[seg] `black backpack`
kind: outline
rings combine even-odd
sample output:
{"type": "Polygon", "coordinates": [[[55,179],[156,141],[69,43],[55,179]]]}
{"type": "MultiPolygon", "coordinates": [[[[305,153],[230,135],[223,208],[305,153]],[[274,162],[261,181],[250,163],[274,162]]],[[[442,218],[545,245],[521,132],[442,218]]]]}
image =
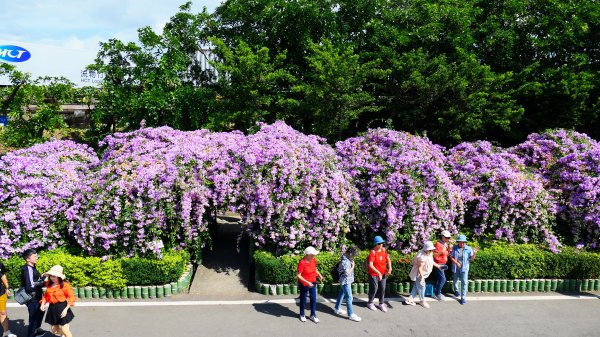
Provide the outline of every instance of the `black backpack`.
{"type": "Polygon", "coordinates": [[[342,261],[341,258],[335,266],[332,272],[333,279],[335,282],[339,282],[341,276],[340,269],[342,265],[342,261]]]}

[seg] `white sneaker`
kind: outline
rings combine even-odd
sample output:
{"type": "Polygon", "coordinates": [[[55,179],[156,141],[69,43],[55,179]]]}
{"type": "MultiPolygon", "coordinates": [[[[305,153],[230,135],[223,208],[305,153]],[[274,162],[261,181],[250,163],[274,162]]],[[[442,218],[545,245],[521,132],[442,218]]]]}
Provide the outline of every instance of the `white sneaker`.
{"type": "Polygon", "coordinates": [[[360,322],[362,319],[362,318],[353,313],[353,314],[348,317],[351,320],[356,322],[360,322]]]}
{"type": "Polygon", "coordinates": [[[319,319],[315,316],[311,316],[310,319],[315,323],[319,323],[319,319]]]}
{"type": "Polygon", "coordinates": [[[300,315],[300,321],[302,322],[306,322],[306,317],[304,315],[300,315]]]}
{"type": "Polygon", "coordinates": [[[340,309],[334,309],[335,314],[342,316],[346,316],[347,314],[348,313],[344,310],[340,309]]]}
{"type": "Polygon", "coordinates": [[[16,337],[18,336],[14,334],[9,331],[7,331],[6,334],[3,334],[3,337],[16,337]]]}
{"type": "Polygon", "coordinates": [[[430,305],[424,300],[423,299],[420,303],[420,305],[424,307],[425,308],[430,308],[430,305]]]}
{"type": "Polygon", "coordinates": [[[439,301],[445,301],[445,296],[441,294],[437,295],[435,295],[434,298],[435,299],[439,301]]]}

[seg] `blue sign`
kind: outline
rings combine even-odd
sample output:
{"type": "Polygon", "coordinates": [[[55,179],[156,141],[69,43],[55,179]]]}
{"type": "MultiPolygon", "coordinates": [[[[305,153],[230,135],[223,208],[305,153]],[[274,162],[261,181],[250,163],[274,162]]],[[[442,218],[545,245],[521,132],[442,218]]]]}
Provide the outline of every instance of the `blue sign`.
{"type": "Polygon", "coordinates": [[[0,126],[6,126],[8,123],[8,117],[6,116],[0,116],[0,126]]]}
{"type": "Polygon", "coordinates": [[[23,62],[29,60],[32,54],[25,48],[13,45],[0,45],[0,60],[10,62],[23,62]]]}

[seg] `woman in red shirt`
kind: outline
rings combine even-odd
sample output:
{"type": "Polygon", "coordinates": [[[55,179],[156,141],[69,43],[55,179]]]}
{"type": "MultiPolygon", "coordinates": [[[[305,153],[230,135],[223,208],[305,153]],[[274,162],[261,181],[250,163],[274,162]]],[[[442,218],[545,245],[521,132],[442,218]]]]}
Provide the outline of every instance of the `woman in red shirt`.
{"type": "Polygon", "coordinates": [[[379,309],[384,312],[387,312],[387,307],[385,303],[385,292],[387,276],[391,274],[392,270],[391,260],[385,248],[383,247],[384,241],[381,236],[376,236],[373,243],[374,247],[370,252],[368,259],[369,286],[368,301],[367,307],[371,310],[376,310],[374,303],[374,298],[378,296],[379,302],[379,309]]]}
{"type": "Polygon", "coordinates": [[[40,302],[42,311],[48,311],[45,322],[51,325],[51,330],[53,334],[68,337],[72,337],[69,324],[75,316],[69,307],[73,306],[76,299],[74,292],[70,284],[64,281],[65,277],[63,273],[63,268],[59,265],[55,265],[46,273],[50,279],[46,284],[47,289],[40,302]]]}
{"type": "Polygon", "coordinates": [[[313,247],[309,247],[304,250],[305,255],[299,262],[297,270],[297,278],[299,282],[298,286],[300,291],[300,321],[305,322],[306,320],[305,315],[306,297],[307,291],[310,295],[311,313],[310,319],[315,323],[319,323],[319,320],[316,316],[316,286],[315,282],[317,277],[322,280],[322,276],[318,271],[316,266],[317,262],[315,257],[319,252],[313,247]]]}

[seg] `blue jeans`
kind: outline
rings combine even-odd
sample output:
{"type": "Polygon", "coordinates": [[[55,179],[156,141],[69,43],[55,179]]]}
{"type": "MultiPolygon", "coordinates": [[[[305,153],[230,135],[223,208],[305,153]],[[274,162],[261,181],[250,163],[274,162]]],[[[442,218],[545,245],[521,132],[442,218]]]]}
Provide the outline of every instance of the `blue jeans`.
{"type": "Polygon", "coordinates": [[[344,297],[346,298],[347,306],[347,311],[349,317],[353,314],[353,309],[352,305],[353,299],[351,287],[351,284],[343,284],[340,289],[335,307],[335,310],[339,310],[344,297]]]}
{"type": "Polygon", "coordinates": [[[434,267],[432,271],[432,274],[434,278],[433,286],[434,288],[434,295],[440,295],[444,286],[446,282],[446,277],[444,271],[434,267]]]}
{"type": "Polygon", "coordinates": [[[457,272],[453,274],[453,288],[454,292],[458,292],[458,280],[462,281],[461,282],[461,286],[460,295],[461,299],[465,299],[466,298],[468,282],[468,271],[457,271],[457,272]]]}
{"type": "Polygon", "coordinates": [[[311,313],[311,316],[316,316],[316,284],[313,283],[313,287],[311,288],[310,288],[299,283],[298,285],[300,292],[300,316],[304,316],[305,314],[304,313],[306,305],[306,299],[307,291],[310,295],[311,313]]]}
{"type": "Polygon", "coordinates": [[[410,298],[414,299],[417,294],[422,302],[423,301],[425,296],[425,289],[426,285],[421,285],[421,277],[417,276],[416,280],[415,280],[413,289],[412,289],[410,294],[410,298]]]}
{"type": "Polygon", "coordinates": [[[43,317],[44,313],[40,309],[40,305],[39,301],[34,298],[26,304],[28,309],[29,317],[29,325],[27,331],[27,337],[34,337],[35,330],[41,327],[43,317]]]}

